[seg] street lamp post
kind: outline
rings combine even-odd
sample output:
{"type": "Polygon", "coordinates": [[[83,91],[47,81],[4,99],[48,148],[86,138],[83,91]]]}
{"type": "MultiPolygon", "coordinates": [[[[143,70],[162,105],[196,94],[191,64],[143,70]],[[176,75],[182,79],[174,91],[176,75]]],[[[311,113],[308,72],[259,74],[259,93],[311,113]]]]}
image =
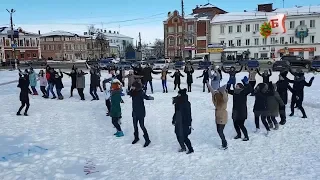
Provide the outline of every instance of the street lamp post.
{"type": "MultiPolygon", "coordinates": [[[[10,34],[11,32],[11,38],[10,36],[11,40],[12,54],[12,58],[16,59],[15,60],[15,69],[17,69],[17,60],[15,56],[15,51],[16,45],[14,41],[14,35],[13,20],[13,13],[17,12],[13,9],[10,10],[6,9],[7,11],[10,15],[10,22],[11,30],[10,34]]],[[[11,65],[11,60],[10,63],[11,65]]]]}

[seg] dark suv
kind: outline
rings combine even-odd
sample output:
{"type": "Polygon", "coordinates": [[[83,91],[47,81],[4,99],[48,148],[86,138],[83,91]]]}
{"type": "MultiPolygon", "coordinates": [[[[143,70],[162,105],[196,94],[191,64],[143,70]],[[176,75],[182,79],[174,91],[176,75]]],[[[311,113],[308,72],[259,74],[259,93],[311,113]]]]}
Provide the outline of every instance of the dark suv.
{"type": "Polygon", "coordinates": [[[308,60],[306,60],[298,56],[282,56],[281,59],[281,61],[285,61],[289,62],[290,66],[296,66],[303,67],[309,69],[310,69],[312,61],[308,60]]]}

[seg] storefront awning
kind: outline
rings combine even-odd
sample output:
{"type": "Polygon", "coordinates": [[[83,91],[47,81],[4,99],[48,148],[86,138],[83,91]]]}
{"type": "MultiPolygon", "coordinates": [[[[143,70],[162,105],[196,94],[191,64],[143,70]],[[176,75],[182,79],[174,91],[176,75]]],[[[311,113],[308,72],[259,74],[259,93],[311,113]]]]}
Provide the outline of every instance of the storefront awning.
{"type": "Polygon", "coordinates": [[[248,50],[246,49],[224,49],[223,53],[224,52],[244,52],[248,50]]]}
{"type": "Polygon", "coordinates": [[[286,51],[293,52],[304,52],[305,51],[312,52],[316,51],[316,48],[314,47],[311,47],[307,48],[294,48],[280,49],[277,51],[280,53],[285,53],[286,51]]]}

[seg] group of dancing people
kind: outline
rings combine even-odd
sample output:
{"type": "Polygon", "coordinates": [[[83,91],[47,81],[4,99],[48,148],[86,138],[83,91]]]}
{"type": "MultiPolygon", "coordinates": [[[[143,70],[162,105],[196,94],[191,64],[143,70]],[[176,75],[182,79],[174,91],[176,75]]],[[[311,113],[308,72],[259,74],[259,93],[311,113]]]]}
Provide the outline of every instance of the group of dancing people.
{"type": "MultiPolygon", "coordinates": [[[[267,70],[260,74],[259,68],[251,68],[248,70],[249,74],[241,79],[241,83],[237,83],[236,76],[242,69],[238,70],[234,67],[227,69],[222,66],[221,69],[217,68],[206,68],[198,78],[203,78],[203,92],[207,89],[212,96],[212,101],[215,107],[215,115],[217,131],[221,139],[222,143],[221,149],[227,149],[228,145],[223,131],[228,120],[227,104],[228,100],[228,94],[232,95],[233,99],[232,117],[235,130],[237,134],[234,138],[241,139],[243,134],[243,141],[249,141],[248,133],[244,123],[248,117],[247,108],[247,96],[250,95],[255,97],[253,109],[255,119],[256,133],[260,131],[260,118],[267,131],[265,135],[268,135],[271,129],[277,130],[280,125],[286,124],[286,117],[285,106],[288,101],[288,90],[292,92],[291,105],[291,112],[290,116],[294,116],[294,109],[299,108],[303,114],[302,118],[308,118],[302,104],[304,96],[304,86],[310,87],[314,79],[314,76],[307,83],[302,70],[298,70],[294,73],[292,70],[280,72],[279,79],[274,85],[269,79],[272,74],[271,70],[267,70]],[[229,75],[229,79],[226,85],[220,86],[222,75],[221,70],[229,75]],[[256,85],[256,75],[258,74],[263,77],[263,82],[256,85]],[[293,81],[287,77],[288,71],[294,76],[293,81]],[[278,124],[276,117],[280,115],[281,120],[278,124]],[[291,88],[289,82],[293,84],[291,88]]],[[[146,113],[144,100],[154,100],[154,98],[146,94],[148,83],[153,94],[152,78],[152,74],[161,74],[161,78],[163,89],[163,93],[168,93],[167,82],[167,75],[171,73],[166,66],[159,72],[153,70],[150,66],[143,68],[140,66],[133,66],[126,76],[124,69],[117,72],[113,69],[108,70],[112,77],[100,81],[101,74],[99,68],[95,67],[88,67],[90,70],[90,93],[95,101],[100,99],[96,92],[98,88],[105,93],[105,100],[107,108],[107,115],[111,117],[112,123],[117,131],[113,134],[117,137],[124,136],[121,126],[120,120],[122,116],[121,103],[123,103],[122,96],[124,96],[123,89],[125,85],[124,79],[127,78],[127,93],[132,99],[132,113],[134,132],[134,139],[131,144],[136,144],[139,140],[138,122],[142,130],[145,141],[144,147],[147,147],[151,142],[146,128],[144,124],[146,113]]],[[[187,151],[187,155],[194,152],[189,136],[192,130],[192,123],[191,104],[188,98],[187,92],[191,92],[192,88],[194,70],[189,62],[185,68],[187,88],[181,89],[181,79],[184,75],[177,68],[171,77],[174,78],[174,89],[179,88],[178,95],[172,98],[172,102],[175,110],[173,117],[172,123],[175,127],[176,136],[180,146],[179,152],[187,151]]],[[[73,67],[70,73],[55,70],[48,66],[45,73],[42,69],[37,76],[40,82],[40,88],[44,98],[49,98],[49,93],[53,95],[52,99],[56,98],[53,88],[55,85],[58,99],[64,99],[61,90],[64,87],[62,82],[63,74],[70,76],[72,81],[71,85],[70,96],[73,96],[73,90],[77,88],[81,100],[85,100],[83,93],[85,86],[85,81],[84,76],[87,74],[81,70],[73,67]]],[[[28,95],[31,94],[37,95],[36,87],[37,77],[33,69],[31,67],[30,70],[20,71],[18,87],[21,88],[20,96],[21,106],[16,114],[19,115],[23,108],[27,105],[24,115],[26,115],[30,105],[28,95]],[[28,90],[30,85],[32,90],[28,90]]]]}

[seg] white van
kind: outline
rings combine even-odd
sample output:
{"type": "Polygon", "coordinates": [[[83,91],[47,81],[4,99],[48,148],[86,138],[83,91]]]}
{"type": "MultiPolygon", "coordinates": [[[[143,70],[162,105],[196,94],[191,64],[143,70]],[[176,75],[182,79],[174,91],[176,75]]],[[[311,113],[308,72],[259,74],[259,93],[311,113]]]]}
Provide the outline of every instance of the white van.
{"type": "Polygon", "coordinates": [[[157,70],[161,70],[162,69],[166,66],[167,66],[166,60],[165,59],[161,59],[155,62],[154,63],[153,69],[157,70]]]}

